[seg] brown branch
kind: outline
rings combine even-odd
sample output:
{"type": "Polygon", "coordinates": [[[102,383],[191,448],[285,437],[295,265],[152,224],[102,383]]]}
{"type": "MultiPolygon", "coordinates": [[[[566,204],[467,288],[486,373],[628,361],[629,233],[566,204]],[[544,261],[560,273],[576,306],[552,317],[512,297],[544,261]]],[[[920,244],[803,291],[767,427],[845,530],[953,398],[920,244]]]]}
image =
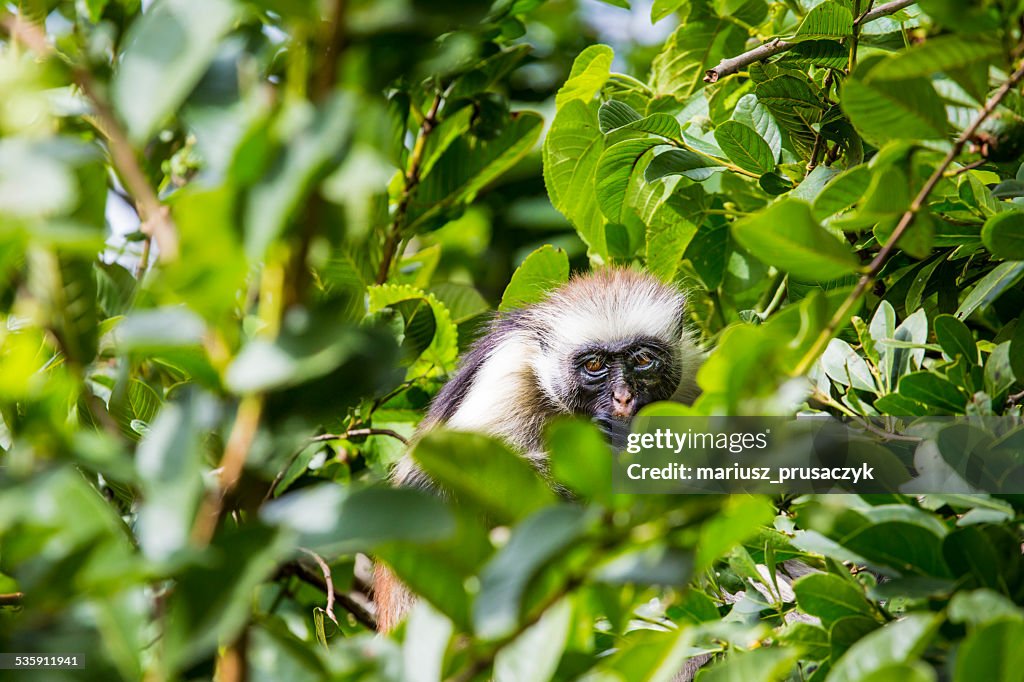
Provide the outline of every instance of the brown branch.
{"type": "MultiPolygon", "coordinates": [[[[352,615],[356,621],[371,630],[376,631],[377,627],[376,617],[355,599],[342,592],[335,594],[336,603],[352,615]]],[[[287,576],[294,576],[306,584],[322,591],[326,594],[328,587],[322,576],[315,573],[299,562],[291,562],[281,567],[278,575],[287,576]]]]}
{"type": "Polygon", "coordinates": [[[16,606],[21,604],[24,598],[24,594],[21,592],[15,592],[13,593],[8,593],[0,594],[0,606],[16,606]]]}
{"type": "MultiPolygon", "coordinates": [[[[714,83],[722,78],[736,73],[753,63],[767,59],[777,54],[790,50],[798,44],[775,38],[766,43],[751,50],[734,57],[724,59],[715,67],[706,71],[703,81],[707,83],[714,83]]],[[[859,18],[858,26],[892,14],[913,4],[917,0],[895,0],[878,7],[866,13],[859,18]]]]}
{"type": "Polygon", "coordinates": [[[888,239],[873,259],[851,292],[805,354],[793,372],[794,376],[806,374],[833,337],[848,320],[853,308],[875,280],[899,240],[912,225],[917,215],[924,207],[929,195],[943,178],[949,167],[962,152],[967,143],[972,139],[978,129],[1009,93],[1024,77],[1024,65],[1021,65],[991,97],[970,125],[959,136],[943,160],[931,175],[920,190],[888,239]]]}
{"type": "MultiPolygon", "coordinates": [[[[112,108],[100,91],[90,71],[80,65],[72,63],[70,67],[73,81],[80,89],[92,106],[96,120],[96,128],[107,140],[112,164],[133,199],[142,220],[140,230],[157,241],[162,260],[174,260],[178,254],[178,244],[177,233],[167,208],[163,206],[140,164],[133,147],[112,108]]],[[[45,31],[31,20],[18,15],[7,15],[0,17],[0,22],[13,38],[29,47],[42,58],[60,56],[48,41],[45,31]]]]}
{"type": "Polygon", "coordinates": [[[419,133],[410,156],[409,166],[405,179],[403,191],[387,234],[376,279],[376,284],[382,284],[386,281],[401,238],[405,220],[413,194],[420,181],[420,167],[427,138],[437,124],[437,114],[444,96],[439,93],[434,97],[431,107],[422,121],[419,133]]]}
{"type": "Polygon", "coordinates": [[[299,549],[311,557],[318,565],[322,572],[326,591],[326,605],[324,610],[326,614],[335,625],[340,627],[334,613],[335,593],[330,568],[326,561],[316,553],[309,549],[300,547],[299,549]]]}
{"type": "Polygon", "coordinates": [[[217,490],[210,493],[204,497],[192,529],[192,541],[199,545],[207,545],[213,536],[222,510],[225,496],[234,488],[240,477],[251,446],[255,438],[263,408],[263,396],[254,395],[242,398],[222,457],[217,490]]]}
{"type": "Polygon", "coordinates": [[[409,441],[406,437],[395,431],[390,429],[378,428],[360,428],[356,429],[351,429],[341,434],[323,434],[311,438],[311,442],[319,442],[367,436],[379,435],[392,437],[407,445],[409,441]]]}

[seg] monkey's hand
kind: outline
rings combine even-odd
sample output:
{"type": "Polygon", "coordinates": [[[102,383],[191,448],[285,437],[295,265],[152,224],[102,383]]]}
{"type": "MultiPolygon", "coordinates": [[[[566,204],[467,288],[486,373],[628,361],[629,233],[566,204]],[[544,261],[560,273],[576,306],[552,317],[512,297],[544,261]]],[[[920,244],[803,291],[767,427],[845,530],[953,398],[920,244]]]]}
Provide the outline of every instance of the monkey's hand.
{"type": "Polygon", "coordinates": [[[627,444],[627,438],[630,432],[630,421],[616,418],[606,414],[599,414],[594,417],[593,421],[598,427],[609,443],[617,450],[624,450],[627,444]]]}

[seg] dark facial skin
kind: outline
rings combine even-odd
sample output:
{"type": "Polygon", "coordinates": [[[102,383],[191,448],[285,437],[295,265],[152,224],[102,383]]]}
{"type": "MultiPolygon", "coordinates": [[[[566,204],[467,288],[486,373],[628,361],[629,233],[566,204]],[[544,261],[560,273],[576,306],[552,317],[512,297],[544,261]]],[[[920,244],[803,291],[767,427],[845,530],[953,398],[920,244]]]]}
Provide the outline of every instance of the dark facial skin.
{"type": "Polygon", "coordinates": [[[648,403],[671,398],[679,382],[679,371],[670,347],[655,338],[643,337],[611,345],[604,344],[583,348],[573,359],[573,367],[577,381],[574,393],[574,402],[578,413],[590,415],[616,448],[624,447],[630,421],[639,409],[648,403]]]}

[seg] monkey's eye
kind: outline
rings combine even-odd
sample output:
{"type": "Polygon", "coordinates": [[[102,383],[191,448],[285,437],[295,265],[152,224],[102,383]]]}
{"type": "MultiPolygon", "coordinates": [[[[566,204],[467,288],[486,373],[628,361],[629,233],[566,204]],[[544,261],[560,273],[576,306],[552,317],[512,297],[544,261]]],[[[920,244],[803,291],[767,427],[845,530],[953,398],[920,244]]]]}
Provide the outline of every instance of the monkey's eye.
{"type": "Polygon", "coordinates": [[[604,363],[602,359],[594,357],[587,360],[584,364],[584,369],[591,374],[599,374],[604,368],[604,363]]]}
{"type": "Polygon", "coordinates": [[[641,351],[633,357],[634,364],[637,369],[648,369],[654,364],[655,360],[651,354],[645,351],[641,351]]]}

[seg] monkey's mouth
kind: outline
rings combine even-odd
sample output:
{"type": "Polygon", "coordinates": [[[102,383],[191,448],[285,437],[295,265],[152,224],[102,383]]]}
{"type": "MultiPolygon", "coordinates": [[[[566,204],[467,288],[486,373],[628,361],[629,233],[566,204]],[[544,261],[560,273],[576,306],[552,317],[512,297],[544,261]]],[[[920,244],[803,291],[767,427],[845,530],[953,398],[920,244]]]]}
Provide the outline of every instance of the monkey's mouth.
{"type": "Polygon", "coordinates": [[[617,450],[621,450],[625,448],[627,444],[627,438],[630,432],[631,421],[632,417],[618,417],[607,413],[595,415],[592,420],[598,427],[610,445],[617,450]]]}

